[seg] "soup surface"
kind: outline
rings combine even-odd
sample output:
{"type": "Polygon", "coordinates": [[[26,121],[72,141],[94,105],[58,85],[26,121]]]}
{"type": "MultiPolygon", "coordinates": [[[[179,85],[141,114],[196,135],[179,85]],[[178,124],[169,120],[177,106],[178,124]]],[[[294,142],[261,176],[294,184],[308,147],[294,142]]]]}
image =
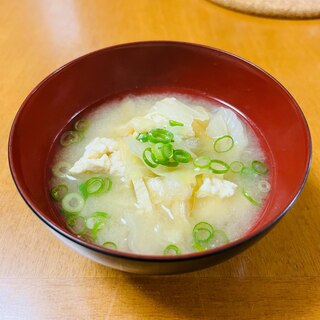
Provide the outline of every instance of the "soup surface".
{"type": "Polygon", "coordinates": [[[265,156],[251,128],[232,109],[203,100],[195,100],[186,95],[156,95],[131,96],[103,105],[81,118],[74,119],[71,130],[63,132],[59,138],[61,147],[54,157],[50,187],[51,197],[63,215],[70,231],[87,241],[116,250],[141,254],[160,255],[188,253],[218,247],[241,237],[256,223],[271,186],[269,180],[270,174],[265,156]]]}

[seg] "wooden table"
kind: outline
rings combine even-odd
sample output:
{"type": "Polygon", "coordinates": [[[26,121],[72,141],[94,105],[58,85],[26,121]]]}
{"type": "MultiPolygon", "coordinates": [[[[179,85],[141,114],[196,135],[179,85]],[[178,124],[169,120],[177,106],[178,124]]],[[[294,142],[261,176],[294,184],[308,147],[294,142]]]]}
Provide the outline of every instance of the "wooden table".
{"type": "Polygon", "coordinates": [[[250,16],[226,10],[203,0],[0,0],[0,139],[1,143],[0,174],[1,179],[0,198],[0,319],[259,319],[320,319],[320,188],[319,183],[320,157],[320,20],[296,21],[275,20],[250,16]],[[85,53],[114,44],[151,39],[164,39],[194,42],[217,47],[237,54],[259,65],[282,82],[298,101],[309,123],[313,139],[313,164],[307,184],[294,207],[273,230],[255,246],[225,263],[202,271],[176,276],[140,276],[127,274],[98,265],[77,254],[51,235],[36,216],[32,214],[19,195],[10,176],[7,160],[7,141],[11,123],[22,101],[35,85],[56,68],[85,53]]]}

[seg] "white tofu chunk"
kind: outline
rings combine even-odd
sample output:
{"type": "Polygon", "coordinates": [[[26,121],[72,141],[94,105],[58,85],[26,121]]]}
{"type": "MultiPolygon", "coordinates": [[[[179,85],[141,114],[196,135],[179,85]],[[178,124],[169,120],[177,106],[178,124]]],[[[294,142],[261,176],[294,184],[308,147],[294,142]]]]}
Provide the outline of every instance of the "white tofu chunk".
{"type": "Polygon", "coordinates": [[[234,183],[227,180],[216,178],[205,178],[203,182],[196,195],[199,199],[200,198],[217,195],[221,198],[224,198],[233,196],[237,187],[238,186],[234,183]]]}
{"type": "Polygon", "coordinates": [[[93,140],[85,147],[85,151],[82,157],[77,161],[75,163],[69,170],[69,174],[78,174],[86,172],[106,172],[110,169],[111,163],[110,159],[108,155],[118,149],[117,142],[114,140],[106,138],[100,138],[98,137],[93,140]]]}

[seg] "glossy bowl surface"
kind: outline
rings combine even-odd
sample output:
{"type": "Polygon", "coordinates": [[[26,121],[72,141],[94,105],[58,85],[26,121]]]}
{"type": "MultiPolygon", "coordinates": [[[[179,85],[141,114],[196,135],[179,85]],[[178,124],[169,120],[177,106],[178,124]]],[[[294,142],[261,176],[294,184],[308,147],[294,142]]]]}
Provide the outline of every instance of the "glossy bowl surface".
{"type": "Polygon", "coordinates": [[[125,44],[107,48],[85,55],[67,64],[50,75],[31,92],[22,105],[15,119],[11,130],[9,142],[9,160],[12,176],[21,195],[32,210],[49,228],[55,235],[77,251],[100,263],[122,270],[136,273],[155,274],[180,273],[208,267],[229,258],[252,244],[274,226],[292,205],[303,188],[309,171],[311,159],[311,140],[308,126],[301,110],[293,98],[279,82],[258,67],[236,56],[220,50],[195,44],[175,42],[155,41],[125,44]],[[176,92],[192,91],[203,97],[213,98],[235,107],[247,120],[259,136],[272,164],[272,191],[259,221],[244,237],[221,248],[173,257],[137,255],[109,250],[83,241],[70,233],[59,215],[55,212],[49,198],[46,174],[50,149],[57,135],[68,122],[78,113],[87,107],[114,96],[139,91],[150,92],[162,90],[176,92]]]}

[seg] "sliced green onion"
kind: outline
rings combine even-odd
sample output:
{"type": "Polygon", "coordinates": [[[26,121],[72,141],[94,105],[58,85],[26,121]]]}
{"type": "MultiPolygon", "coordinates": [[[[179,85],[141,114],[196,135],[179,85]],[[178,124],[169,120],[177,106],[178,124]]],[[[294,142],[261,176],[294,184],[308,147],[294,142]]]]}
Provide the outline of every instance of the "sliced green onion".
{"type": "Polygon", "coordinates": [[[108,242],[104,242],[102,246],[104,246],[106,248],[110,249],[115,250],[117,249],[117,245],[113,242],[107,241],[108,242]]]}
{"type": "Polygon", "coordinates": [[[88,229],[92,230],[92,238],[95,240],[97,238],[97,234],[100,229],[104,226],[106,220],[109,216],[108,213],[104,212],[96,212],[90,217],[86,218],[86,225],[88,229]]]}
{"type": "Polygon", "coordinates": [[[164,158],[169,159],[173,156],[173,148],[172,144],[164,144],[162,148],[161,149],[162,154],[164,158]]]}
{"type": "Polygon", "coordinates": [[[169,120],[169,125],[172,126],[184,126],[184,124],[180,122],[173,120],[169,120]]]}
{"type": "Polygon", "coordinates": [[[168,167],[177,167],[179,164],[179,162],[173,161],[168,161],[164,163],[161,164],[168,167]]]}
{"type": "Polygon", "coordinates": [[[155,168],[159,165],[153,161],[152,158],[152,152],[150,147],[149,147],[147,148],[143,151],[143,153],[142,157],[145,163],[149,166],[153,168],[155,168]]]}
{"type": "Polygon", "coordinates": [[[264,180],[260,180],[258,183],[258,187],[259,191],[264,192],[262,193],[266,193],[270,191],[271,189],[271,185],[268,181],[264,180]]]}
{"type": "Polygon", "coordinates": [[[163,143],[157,143],[153,145],[152,145],[151,149],[152,155],[155,157],[152,157],[153,161],[156,161],[154,162],[158,163],[157,161],[161,162],[160,163],[167,160],[167,158],[163,156],[162,149],[164,145],[163,143]]]}
{"type": "Polygon", "coordinates": [[[200,252],[201,251],[205,251],[207,249],[207,245],[206,247],[205,243],[195,242],[192,245],[192,246],[195,250],[200,252]]]}
{"type": "Polygon", "coordinates": [[[63,178],[64,177],[68,174],[67,173],[71,167],[72,167],[70,163],[63,161],[59,161],[61,162],[57,162],[52,168],[52,173],[57,177],[63,178]]]}
{"type": "Polygon", "coordinates": [[[224,136],[220,137],[214,141],[214,145],[213,146],[215,151],[219,153],[223,153],[228,151],[232,149],[234,145],[234,141],[231,135],[224,135],[224,136]]]}
{"type": "Polygon", "coordinates": [[[233,161],[230,165],[230,170],[235,173],[240,173],[244,167],[244,164],[240,161],[233,161]]]}
{"type": "Polygon", "coordinates": [[[68,193],[68,189],[67,185],[63,184],[61,184],[54,187],[50,190],[51,197],[56,201],[58,201],[62,200],[63,197],[68,193]]]}
{"type": "Polygon", "coordinates": [[[173,151],[173,158],[176,162],[183,163],[188,163],[191,159],[192,158],[190,153],[184,150],[180,149],[177,149],[173,151]]]}
{"type": "Polygon", "coordinates": [[[144,132],[146,133],[139,133],[137,137],[136,136],[136,140],[137,140],[143,143],[148,141],[149,137],[148,132],[144,132]]]}
{"type": "Polygon", "coordinates": [[[85,186],[86,184],[86,190],[88,194],[96,194],[101,192],[104,188],[105,183],[103,178],[99,177],[93,177],[86,181],[85,186]]]}
{"type": "Polygon", "coordinates": [[[80,190],[84,198],[87,199],[89,195],[94,195],[99,194],[103,192],[107,192],[111,189],[112,185],[112,181],[107,177],[106,178],[102,177],[92,177],[84,183],[79,186],[79,190],[80,190]]]}
{"type": "Polygon", "coordinates": [[[181,251],[179,247],[173,244],[168,245],[164,250],[163,253],[165,255],[177,255],[181,254],[181,251]]]}
{"type": "Polygon", "coordinates": [[[225,232],[221,230],[215,230],[212,239],[210,241],[210,247],[213,248],[224,245],[225,244],[229,242],[229,240],[225,232]]]}
{"type": "Polygon", "coordinates": [[[80,194],[76,193],[68,193],[62,200],[61,204],[63,209],[64,210],[70,213],[77,213],[81,211],[83,209],[85,202],[83,198],[80,194]]]}
{"type": "Polygon", "coordinates": [[[252,161],[251,165],[254,171],[259,174],[262,175],[266,174],[268,171],[268,169],[266,165],[262,162],[258,160],[253,160],[255,161],[252,161]]]}
{"type": "Polygon", "coordinates": [[[213,173],[219,174],[223,174],[229,171],[230,167],[228,164],[221,160],[212,160],[210,164],[210,168],[213,173]]]}
{"type": "Polygon", "coordinates": [[[254,205],[259,206],[260,206],[260,203],[254,199],[254,198],[250,196],[248,192],[244,189],[242,191],[243,196],[251,203],[254,205]]]}
{"type": "Polygon", "coordinates": [[[211,159],[209,157],[205,156],[201,156],[194,159],[193,164],[194,162],[195,167],[200,168],[207,168],[209,167],[211,163],[211,159]]]}
{"type": "Polygon", "coordinates": [[[152,129],[148,134],[148,138],[150,142],[155,143],[161,142],[167,144],[165,143],[169,143],[173,141],[174,137],[173,133],[165,129],[158,128],[156,129],[152,129]]]}
{"type": "Polygon", "coordinates": [[[84,218],[80,216],[73,215],[68,218],[66,222],[68,229],[75,234],[80,234],[84,232],[86,228],[84,218]]]}
{"type": "Polygon", "coordinates": [[[81,140],[81,135],[76,131],[66,131],[61,135],[60,140],[61,145],[65,147],[78,142],[81,140]]]}
{"type": "Polygon", "coordinates": [[[213,228],[209,223],[205,222],[198,222],[193,229],[192,234],[195,241],[196,242],[200,242],[198,241],[205,242],[209,241],[212,237],[214,233],[214,229],[213,228]]]}
{"type": "Polygon", "coordinates": [[[252,167],[248,167],[244,166],[241,170],[241,174],[243,175],[250,176],[255,174],[255,172],[252,167]]]}
{"type": "Polygon", "coordinates": [[[76,131],[83,132],[89,127],[89,122],[85,119],[81,119],[77,121],[76,121],[74,125],[74,128],[76,131]]]}

